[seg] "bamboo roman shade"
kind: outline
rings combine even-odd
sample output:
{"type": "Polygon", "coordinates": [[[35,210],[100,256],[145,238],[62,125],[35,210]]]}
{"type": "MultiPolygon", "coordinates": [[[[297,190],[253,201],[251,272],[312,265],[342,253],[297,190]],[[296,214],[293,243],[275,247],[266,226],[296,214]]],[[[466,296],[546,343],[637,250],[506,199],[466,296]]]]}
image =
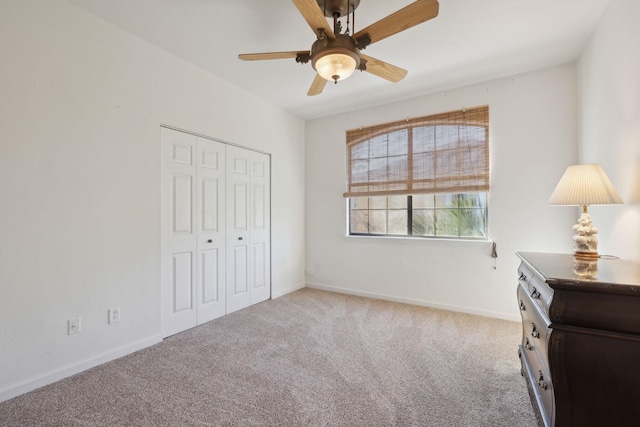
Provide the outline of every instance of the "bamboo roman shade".
{"type": "Polygon", "coordinates": [[[347,131],[347,190],[344,197],[447,193],[484,192],[489,191],[489,147],[488,106],[473,108],[389,123],[347,131]]]}

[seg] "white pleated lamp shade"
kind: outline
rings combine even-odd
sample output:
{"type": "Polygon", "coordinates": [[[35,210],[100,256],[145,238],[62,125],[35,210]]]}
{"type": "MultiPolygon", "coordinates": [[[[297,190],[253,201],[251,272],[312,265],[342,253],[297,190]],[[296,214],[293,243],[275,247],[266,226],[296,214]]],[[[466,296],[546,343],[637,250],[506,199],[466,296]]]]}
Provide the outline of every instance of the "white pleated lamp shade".
{"type": "Polygon", "coordinates": [[[622,204],[623,202],[620,196],[607,176],[599,164],[584,164],[582,165],[574,165],[567,168],[548,201],[549,205],[575,205],[582,206],[593,205],[622,204]]]}

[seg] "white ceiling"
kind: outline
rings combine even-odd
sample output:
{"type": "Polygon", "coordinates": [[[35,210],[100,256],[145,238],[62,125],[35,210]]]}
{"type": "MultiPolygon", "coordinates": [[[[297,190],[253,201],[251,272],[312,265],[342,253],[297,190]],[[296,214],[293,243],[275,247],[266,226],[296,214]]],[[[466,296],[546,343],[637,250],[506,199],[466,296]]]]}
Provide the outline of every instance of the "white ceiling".
{"type": "MultiPolygon", "coordinates": [[[[357,73],[339,84],[327,83],[322,94],[310,98],[306,93],[315,75],[310,63],[302,65],[291,59],[245,62],[237,58],[238,53],[309,50],[316,37],[290,0],[67,0],[72,3],[270,102],[304,119],[315,118],[396,101],[434,92],[574,61],[578,57],[610,0],[440,0],[440,13],[436,18],[369,46],[364,53],[410,71],[405,79],[395,84],[368,73],[357,73]]],[[[355,16],[356,31],[409,4],[413,0],[361,0],[355,16]]]]}

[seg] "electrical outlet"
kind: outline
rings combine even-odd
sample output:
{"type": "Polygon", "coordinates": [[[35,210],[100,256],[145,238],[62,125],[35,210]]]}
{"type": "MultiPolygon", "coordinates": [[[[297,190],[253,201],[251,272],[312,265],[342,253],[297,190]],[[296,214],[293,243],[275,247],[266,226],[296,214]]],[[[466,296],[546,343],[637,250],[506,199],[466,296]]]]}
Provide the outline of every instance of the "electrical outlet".
{"type": "Polygon", "coordinates": [[[108,323],[110,324],[115,323],[120,321],[120,309],[121,308],[118,307],[114,308],[110,308],[108,311],[108,323]]]}
{"type": "Polygon", "coordinates": [[[81,324],[80,317],[76,318],[70,319],[68,321],[68,335],[79,333],[81,329],[81,324]]]}

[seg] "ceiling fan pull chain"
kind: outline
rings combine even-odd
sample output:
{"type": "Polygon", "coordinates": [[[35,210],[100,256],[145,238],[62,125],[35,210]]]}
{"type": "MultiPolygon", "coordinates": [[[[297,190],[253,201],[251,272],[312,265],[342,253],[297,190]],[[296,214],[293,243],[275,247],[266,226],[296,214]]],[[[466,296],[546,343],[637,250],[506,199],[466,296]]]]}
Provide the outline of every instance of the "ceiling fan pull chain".
{"type": "Polygon", "coordinates": [[[348,2],[346,17],[347,15],[346,28],[345,34],[348,35],[350,34],[349,27],[349,22],[350,24],[349,17],[349,12],[350,4],[351,4],[350,0],[348,2]]]}
{"type": "MultiPolygon", "coordinates": [[[[355,34],[355,7],[353,7],[352,10],[352,33],[355,34]]],[[[350,7],[351,9],[351,6],[350,7]]]]}

